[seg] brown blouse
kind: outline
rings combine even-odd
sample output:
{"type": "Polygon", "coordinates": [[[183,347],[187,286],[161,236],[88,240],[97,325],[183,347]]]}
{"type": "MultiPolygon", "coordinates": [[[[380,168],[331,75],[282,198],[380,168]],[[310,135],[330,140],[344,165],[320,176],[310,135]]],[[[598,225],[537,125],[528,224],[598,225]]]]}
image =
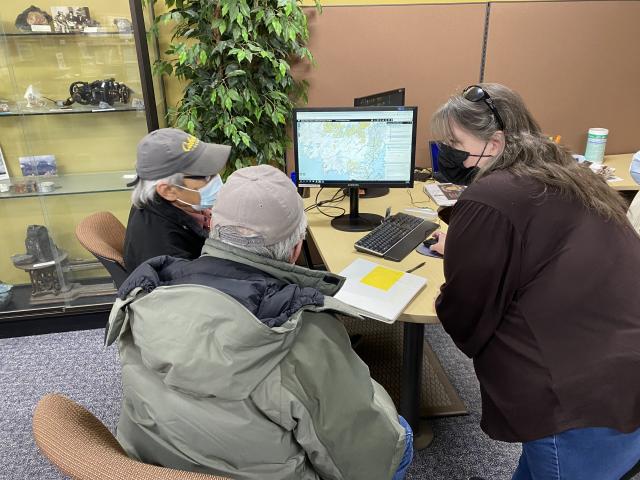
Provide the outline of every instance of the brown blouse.
{"type": "Polygon", "coordinates": [[[493,438],[505,441],[530,441],[574,428],[602,426],[628,432],[640,428],[640,237],[629,227],[617,224],[589,211],[577,201],[543,189],[541,184],[503,172],[495,172],[473,183],[463,194],[453,209],[445,247],[445,281],[436,305],[440,320],[459,348],[472,359],[480,383],[483,409],[481,428],[493,438]]]}

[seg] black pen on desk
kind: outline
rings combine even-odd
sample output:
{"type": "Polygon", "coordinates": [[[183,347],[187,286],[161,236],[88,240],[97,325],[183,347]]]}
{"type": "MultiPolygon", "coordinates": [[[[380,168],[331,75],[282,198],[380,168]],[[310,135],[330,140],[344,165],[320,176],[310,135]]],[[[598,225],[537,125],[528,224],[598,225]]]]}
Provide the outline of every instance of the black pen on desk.
{"type": "Polygon", "coordinates": [[[406,269],[406,273],[411,273],[417,270],[426,264],[424,263],[426,262],[421,262],[421,263],[414,267],[407,270],[406,269]]]}

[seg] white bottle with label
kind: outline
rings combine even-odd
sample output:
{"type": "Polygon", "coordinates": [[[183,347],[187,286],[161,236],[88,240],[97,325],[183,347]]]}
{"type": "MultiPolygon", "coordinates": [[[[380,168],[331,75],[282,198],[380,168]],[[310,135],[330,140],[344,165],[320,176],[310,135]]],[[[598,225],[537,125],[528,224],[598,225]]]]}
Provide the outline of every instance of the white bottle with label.
{"type": "Polygon", "coordinates": [[[585,159],[595,164],[602,164],[604,159],[606,144],[608,136],[608,129],[602,128],[589,128],[587,142],[585,153],[585,159]]]}
{"type": "Polygon", "coordinates": [[[636,183],[640,184],[640,150],[633,155],[632,160],[630,166],[630,174],[632,178],[636,181],[636,183]]]}

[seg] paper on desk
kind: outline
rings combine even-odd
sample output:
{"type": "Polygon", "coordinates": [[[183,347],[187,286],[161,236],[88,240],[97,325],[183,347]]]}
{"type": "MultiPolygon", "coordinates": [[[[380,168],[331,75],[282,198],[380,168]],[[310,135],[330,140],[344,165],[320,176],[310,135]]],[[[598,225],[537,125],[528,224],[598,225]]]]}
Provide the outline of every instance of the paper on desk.
{"type": "Polygon", "coordinates": [[[335,298],[354,307],[362,312],[365,316],[388,323],[392,323],[397,319],[404,309],[416,295],[426,284],[426,278],[388,268],[363,259],[357,259],[339,274],[346,278],[346,282],[337,294],[335,298]]]}
{"type": "Polygon", "coordinates": [[[380,266],[377,266],[361,279],[361,283],[387,292],[403,275],[405,273],[380,266]]]}

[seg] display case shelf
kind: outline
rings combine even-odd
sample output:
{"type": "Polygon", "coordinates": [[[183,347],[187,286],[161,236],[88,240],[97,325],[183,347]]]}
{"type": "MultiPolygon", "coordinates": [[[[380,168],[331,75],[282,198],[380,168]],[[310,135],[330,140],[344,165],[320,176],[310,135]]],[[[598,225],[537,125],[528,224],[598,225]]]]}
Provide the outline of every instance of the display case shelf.
{"type": "Polygon", "coordinates": [[[23,108],[16,111],[0,112],[0,117],[30,116],[39,115],[60,115],[83,114],[98,114],[122,112],[133,112],[137,111],[143,113],[145,109],[135,108],[128,105],[115,106],[108,108],[102,109],[92,105],[79,105],[68,109],[36,107],[38,108],[23,108]]]}
{"type": "Polygon", "coordinates": [[[64,37],[85,36],[115,36],[129,38],[133,38],[133,33],[129,33],[113,31],[108,32],[74,32],[70,33],[56,32],[33,32],[11,33],[0,33],[0,37],[22,37],[45,36],[60,36],[64,37]]]}
{"type": "Polygon", "coordinates": [[[131,190],[126,184],[135,178],[135,172],[131,171],[115,171],[111,172],[100,172],[73,174],[46,176],[20,177],[9,180],[0,181],[0,185],[10,186],[26,182],[35,182],[35,188],[39,189],[44,182],[53,182],[54,186],[52,191],[36,191],[24,193],[6,192],[0,192],[0,199],[13,198],[21,198],[43,196],[70,195],[112,192],[131,190]]]}

